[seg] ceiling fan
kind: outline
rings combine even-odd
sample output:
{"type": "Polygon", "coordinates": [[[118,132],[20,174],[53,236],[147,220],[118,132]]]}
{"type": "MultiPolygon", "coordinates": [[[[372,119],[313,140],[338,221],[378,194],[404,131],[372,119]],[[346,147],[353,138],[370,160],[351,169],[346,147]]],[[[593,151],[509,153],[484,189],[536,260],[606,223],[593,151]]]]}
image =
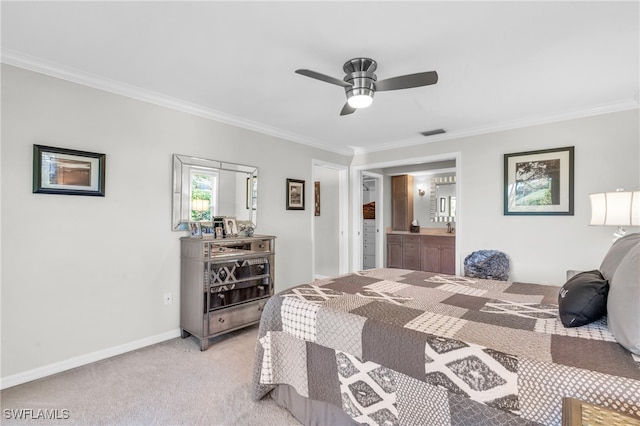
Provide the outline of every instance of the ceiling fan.
{"type": "Polygon", "coordinates": [[[297,69],[295,72],[301,75],[344,87],[347,97],[347,101],[340,112],[340,116],[351,114],[357,109],[368,107],[372,102],[375,91],[387,91],[418,87],[436,84],[438,80],[438,75],[436,71],[424,72],[399,76],[379,81],[374,72],[377,68],[377,62],[369,58],[355,58],[348,61],[343,65],[343,69],[346,74],[342,80],[314,71],[306,69],[297,69]]]}

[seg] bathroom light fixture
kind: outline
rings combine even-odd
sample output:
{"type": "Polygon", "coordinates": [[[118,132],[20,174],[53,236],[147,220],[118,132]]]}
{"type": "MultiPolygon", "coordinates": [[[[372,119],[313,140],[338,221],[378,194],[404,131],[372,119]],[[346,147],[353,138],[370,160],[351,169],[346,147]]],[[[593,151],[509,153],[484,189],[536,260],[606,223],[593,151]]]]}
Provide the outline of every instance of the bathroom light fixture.
{"type": "Polygon", "coordinates": [[[424,196],[426,192],[425,191],[425,190],[422,185],[418,185],[417,188],[419,196],[424,196]]]}
{"type": "Polygon", "coordinates": [[[591,206],[591,216],[590,225],[601,226],[618,226],[618,230],[614,233],[615,239],[619,238],[625,235],[626,231],[622,226],[640,226],[640,191],[626,191],[619,189],[614,192],[598,193],[589,194],[591,206]]]}

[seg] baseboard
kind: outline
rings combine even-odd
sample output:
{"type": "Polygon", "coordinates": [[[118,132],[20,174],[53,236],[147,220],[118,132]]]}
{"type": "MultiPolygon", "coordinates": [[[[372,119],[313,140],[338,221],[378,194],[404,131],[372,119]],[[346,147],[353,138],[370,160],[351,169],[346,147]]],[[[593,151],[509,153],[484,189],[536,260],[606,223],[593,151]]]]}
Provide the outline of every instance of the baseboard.
{"type": "Polygon", "coordinates": [[[171,331],[157,335],[148,337],[121,345],[105,349],[87,354],[20,373],[5,377],[0,379],[0,389],[4,389],[45,377],[68,370],[138,349],[178,337],[180,336],[180,329],[176,329],[171,331]]]}

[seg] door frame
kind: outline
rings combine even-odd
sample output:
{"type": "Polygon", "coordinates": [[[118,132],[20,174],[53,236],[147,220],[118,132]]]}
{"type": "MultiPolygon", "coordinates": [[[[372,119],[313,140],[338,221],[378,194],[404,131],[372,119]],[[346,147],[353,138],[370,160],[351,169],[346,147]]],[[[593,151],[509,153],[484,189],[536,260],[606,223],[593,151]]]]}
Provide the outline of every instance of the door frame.
{"type": "MultiPolygon", "coordinates": [[[[348,166],[335,163],[332,163],[321,160],[312,159],[312,165],[311,182],[316,182],[315,167],[322,167],[338,171],[338,178],[339,196],[338,194],[339,225],[338,245],[339,255],[338,274],[344,274],[348,272],[349,258],[349,248],[348,228],[349,224],[348,201],[349,192],[348,171],[348,166]]],[[[312,245],[311,268],[311,280],[315,279],[316,250],[315,231],[315,222],[312,215],[311,226],[311,239],[312,245]]],[[[313,214],[313,209],[310,209],[310,214],[313,214]]]]}
{"type": "MultiPolygon", "coordinates": [[[[460,276],[460,245],[458,236],[463,229],[463,201],[460,196],[463,180],[461,175],[462,157],[460,152],[451,152],[437,155],[411,158],[359,165],[351,167],[352,193],[352,204],[351,227],[353,231],[352,240],[352,272],[362,269],[362,191],[361,193],[363,172],[372,173],[368,170],[400,166],[405,166],[451,160],[455,160],[456,186],[456,231],[454,235],[455,240],[456,274],[460,276]]],[[[379,260],[384,261],[383,256],[386,251],[384,246],[385,242],[384,237],[386,233],[385,222],[380,223],[381,231],[376,241],[376,250],[384,250],[379,260]]],[[[381,205],[376,204],[376,213],[384,211],[384,199],[381,195],[380,199],[381,205]]],[[[378,266],[378,257],[375,262],[378,266]]]]}
{"type": "Polygon", "coordinates": [[[382,204],[383,196],[383,175],[378,173],[362,170],[358,175],[359,182],[357,195],[353,196],[356,200],[354,206],[355,215],[359,215],[359,219],[357,222],[357,229],[354,225],[353,270],[363,270],[363,216],[362,212],[363,198],[363,187],[365,177],[372,178],[376,181],[376,193],[375,200],[376,204],[375,215],[375,224],[376,228],[375,239],[375,245],[376,249],[375,254],[375,267],[380,268],[384,266],[383,255],[384,257],[384,241],[382,229],[384,225],[382,204]]]}

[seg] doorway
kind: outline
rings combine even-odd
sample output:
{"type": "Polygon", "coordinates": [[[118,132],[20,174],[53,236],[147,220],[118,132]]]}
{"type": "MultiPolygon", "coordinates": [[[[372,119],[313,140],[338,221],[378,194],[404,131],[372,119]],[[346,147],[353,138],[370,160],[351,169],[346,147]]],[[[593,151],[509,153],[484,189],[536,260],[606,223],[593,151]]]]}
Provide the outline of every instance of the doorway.
{"type": "Polygon", "coordinates": [[[360,234],[362,237],[362,252],[360,269],[369,269],[383,267],[384,263],[383,256],[382,220],[382,204],[383,176],[380,174],[362,171],[362,177],[361,207],[362,215],[361,230],[360,234]]]}
{"type": "Polygon", "coordinates": [[[312,279],[319,279],[346,273],[348,269],[348,234],[347,230],[348,222],[348,191],[347,166],[316,160],[312,160],[312,183],[310,187],[313,192],[314,205],[311,209],[312,219],[312,279]]]}
{"type": "MultiPolygon", "coordinates": [[[[352,200],[352,212],[351,217],[352,231],[352,271],[362,270],[363,251],[362,220],[362,182],[364,174],[369,174],[371,169],[378,171],[382,169],[398,168],[398,172],[402,170],[413,169],[417,170],[423,167],[428,163],[434,164],[453,160],[456,164],[450,171],[457,177],[456,192],[455,198],[457,202],[456,213],[456,231],[455,236],[456,242],[455,246],[456,254],[456,273],[460,274],[461,265],[460,258],[460,245],[458,240],[463,228],[463,218],[462,201],[460,195],[462,186],[461,171],[461,155],[458,151],[444,154],[414,158],[388,161],[363,165],[353,166],[351,171],[352,183],[351,190],[353,195],[352,200]]],[[[379,232],[376,241],[376,250],[383,251],[380,255],[381,267],[385,266],[386,242],[385,228],[391,226],[389,218],[383,218],[380,213],[379,232]]],[[[381,190],[380,199],[380,206],[376,206],[379,212],[390,211],[382,204],[391,202],[389,195],[383,195],[381,190]]]]}

